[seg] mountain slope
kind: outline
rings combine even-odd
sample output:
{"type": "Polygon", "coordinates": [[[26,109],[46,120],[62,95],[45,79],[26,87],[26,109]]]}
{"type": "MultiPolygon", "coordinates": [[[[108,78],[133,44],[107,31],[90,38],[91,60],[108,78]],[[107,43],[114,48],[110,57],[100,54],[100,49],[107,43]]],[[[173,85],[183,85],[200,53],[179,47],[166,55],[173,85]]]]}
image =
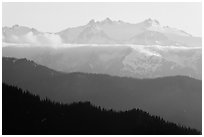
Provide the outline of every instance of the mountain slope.
{"type": "Polygon", "coordinates": [[[153,79],[137,79],[117,77],[113,77],[105,75],[74,73],[67,74],[51,70],[43,66],[37,65],[33,65],[33,62],[28,61],[25,59],[3,58],[2,63],[2,81],[6,83],[18,86],[24,89],[26,89],[43,97],[47,97],[53,100],[69,103],[75,101],[90,101],[97,105],[107,108],[111,108],[119,110],[125,110],[137,107],[149,112],[152,114],[161,116],[170,121],[186,125],[201,130],[202,120],[202,81],[182,76],[169,77],[153,79]]]}
{"type": "Polygon", "coordinates": [[[129,43],[132,43],[138,45],[162,45],[166,46],[171,45],[176,45],[176,43],[170,40],[163,34],[159,32],[153,31],[146,31],[133,37],[129,40],[129,43]]]}
{"type": "Polygon", "coordinates": [[[77,72],[107,74],[115,76],[122,76],[138,78],[155,78],[160,77],[181,75],[188,76],[198,79],[202,79],[202,49],[200,48],[181,47],[169,46],[152,46],[134,45],[128,44],[124,45],[122,44],[118,45],[100,44],[100,46],[97,44],[90,44],[80,45],[76,44],[66,48],[62,48],[54,49],[56,48],[30,47],[22,47],[8,46],[3,48],[2,51],[3,56],[8,57],[22,58],[26,58],[34,61],[39,64],[43,65],[58,71],[69,72],[77,72]]]}
{"type": "Polygon", "coordinates": [[[134,109],[127,111],[117,112],[110,110],[101,109],[100,107],[96,107],[92,105],[88,102],[84,102],[74,103],[69,105],[52,102],[48,99],[44,100],[40,100],[39,96],[33,95],[27,92],[23,92],[20,88],[9,86],[3,83],[2,87],[3,109],[3,124],[2,128],[4,135],[13,134],[75,134],[139,134],[201,134],[199,131],[192,129],[181,127],[173,123],[168,122],[157,116],[153,116],[139,109],[134,109]]]}
{"type": "Polygon", "coordinates": [[[105,43],[109,44],[107,43],[114,43],[114,41],[110,38],[95,24],[90,23],[78,36],[75,40],[75,43],[88,43],[86,44],[91,43],[96,43],[98,44],[105,43]]]}

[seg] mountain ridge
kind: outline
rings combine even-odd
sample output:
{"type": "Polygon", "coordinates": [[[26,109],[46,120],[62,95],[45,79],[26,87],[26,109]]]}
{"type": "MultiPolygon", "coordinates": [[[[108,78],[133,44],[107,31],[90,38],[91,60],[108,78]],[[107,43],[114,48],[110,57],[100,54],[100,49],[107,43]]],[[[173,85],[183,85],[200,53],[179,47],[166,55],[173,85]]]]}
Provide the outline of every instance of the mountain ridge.
{"type": "MultiPolygon", "coordinates": [[[[120,20],[118,21],[112,21],[109,17],[104,20],[100,21],[91,20],[85,25],[77,27],[68,28],[55,33],[45,33],[26,27],[16,25],[11,28],[3,27],[3,41],[12,43],[22,43],[20,42],[32,43],[31,39],[35,39],[39,34],[41,37],[45,35],[45,39],[50,35],[49,39],[55,37],[59,39],[59,42],[56,44],[69,43],[76,43],[80,44],[81,43],[85,44],[89,43],[96,44],[123,44],[127,43],[132,44],[137,44],[137,42],[133,43],[128,39],[134,36],[140,35],[149,31],[157,32],[163,35],[163,37],[166,37],[165,41],[170,41],[166,43],[171,43],[171,41],[175,41],[174,46],[177,42],[177,46],[181,45],[182,46],[202,46],[201,38],[194,37],[190,34],[186,33],[185,31],[174,28],[163,26],[160,25],[159,21],[151,19],[147,19],[141,22],[133,24],[124,22],[120,20]],[[99,35],[96,37],[89,36],[89,34],[94,35],[98,33],[88,31],[86,27],[94,26],[104,33],[103,35],[99,35]],[[14,28],[21,29],[25,28],[28,30],[30,29],[29,33],[33,32],[29,36],[26,30],[23,35],[17,35],[14,28]],[[83,34],[88,36],[84,40],[79,36],[83,34]],[[108,35],[105,37],[103,36],[108,35]]],[[[154,45],[156,41],[163,43],[163,39],[156,39],[153,41],[145,42],[144,37],[140,38],[140,43],[146,45],[154,45]]],[[[153,37],[158,38],[157,33],[154,33],[153,37]]],[[[165,46],[167,44],[161,44],[165,46]]]]}
{"type": "Polygon", "coordinates": [[[28,91],[23,91],[22,89],[2,83],[2,93],[3,101],[2,105],[3,113],[3,124],[2,128],[3,134],[201,134],[201,132],[197,130],[189,128],[183,127],[179,125],[166,121],[159,117],[151,115],[148,113],[139,109],[134,109],[126,111],[121,111],[107,110],[98,106],[94,106],[89,102],[81,102],[69,104],[63,104],[58,102],[54,102],[48,99],[42,99],[37,95],[32,94],[28,91]]]}

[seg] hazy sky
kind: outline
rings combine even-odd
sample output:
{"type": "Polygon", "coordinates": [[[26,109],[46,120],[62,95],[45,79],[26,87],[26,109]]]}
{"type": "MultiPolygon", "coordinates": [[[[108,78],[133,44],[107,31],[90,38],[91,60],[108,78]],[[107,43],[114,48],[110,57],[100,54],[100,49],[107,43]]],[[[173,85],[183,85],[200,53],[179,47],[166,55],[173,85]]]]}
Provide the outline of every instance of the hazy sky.
{"type": "Polygon", "coordinates": [[[202,3],[139,3],[96,3],[3,3],[2,13],[3,22],[3,26],[11,26],[15,24],[23,25],[35,28],[41,31],[50,32],[56,32],[60,31],[69,27],[73,27],[87,24],[89,20],[94,19],[99,21],[104,19],[108,17],[113,20],[121,20],[127,22],[133,23],[137,23],[142,21],[148,18],[157,19],[161,25],[166,25],[180,29],[185,31],[196,36],[202,36],[202,3]]]}

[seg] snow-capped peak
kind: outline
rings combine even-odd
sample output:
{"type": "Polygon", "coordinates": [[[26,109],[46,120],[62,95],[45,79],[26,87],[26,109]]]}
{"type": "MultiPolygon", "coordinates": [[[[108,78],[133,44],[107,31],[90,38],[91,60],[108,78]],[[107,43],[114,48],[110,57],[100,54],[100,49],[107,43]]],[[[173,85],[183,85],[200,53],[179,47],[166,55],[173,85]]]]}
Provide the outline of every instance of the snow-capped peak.
{"type": "Polygon", "coordinates": [[[160,24],[158,20],[149,18],[150,19],[147,19],[143,22],[149,26],[160,26],[160,24]]]}
{"type": "Polygon", "coordinates": [[[98,38],[93,43],[100,43],[106,44],[107,42],[106,38],[114,42],[111,43],[123,44],[125,43],[132,44],[142,44],[146,45],[157,44],[164,45],[175,44],[175,42],[177,46],[202,46],[201,38],[196,38],[185,32],[179,29],[174,28],[160,25],[159,21],[155,19],[150,18],[138,23],[132,23],[124,22],[120,20],[112,20],[109,18],[105,18],[104,20],[96,21],[93,19],[89,21],[86,25],[67,29],[58,33],[53,33],[53,34],[41,32],[33,28],[28,27],[24,26],[15,25],[11,27],[3,27],[2,31],[3,33],[2,38],[3,42],[14,43],[25,43],[24,39],[33,36],[32,41],[36,39],[36,37],[46,36],[56,36],[57,40],[61,41],[65,43],[76,43],[76,40],[85,42],[82,44],[87,44],[86,42],[90,43],[92,40],[92,38],[98,38]],[[82,36],[86,36],[87,41],[84,40],[82,36]],[[101,37],[107,37],[103,39],[99,39],[99,35],[101,37]]]}
{"type": "Polygon", "coordinates": [[[110,18],[107,17],[107,18],[101,21],[97,21],[97,22],[93,19],[89,21],[88,25],[101,24],[109,24],[113,22],[110,18]]]}
{"type": "Polygon", "coordinates": [[[106,19],[101,22],[102,23],[109,24],[113,22],[110,18],[107,17],[106,19]]]}
{"type": "Polygon", "coordinates": [[[95,20],[93,19],[89,21],[88,25],[92,25],[95,24],[95,20]]]}

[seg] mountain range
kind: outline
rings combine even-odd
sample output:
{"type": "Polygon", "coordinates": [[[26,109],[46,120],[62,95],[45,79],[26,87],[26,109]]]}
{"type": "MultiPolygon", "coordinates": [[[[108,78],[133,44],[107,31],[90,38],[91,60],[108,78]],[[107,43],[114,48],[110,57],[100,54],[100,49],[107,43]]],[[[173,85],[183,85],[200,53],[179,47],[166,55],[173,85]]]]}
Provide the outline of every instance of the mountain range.
{"type": "Polygon", "coordinates": [[[54,33],[42,32],[36,29],[23,26],[15,25],[12,27],[3,27],[2,31],[3,49],[2,55],[6,57],[25,58],[35,61],[37,63],[55,70],[65,72],[78,72],[102,74],[107,74],[115,76],[121,76],[137,78],[155,78],[160,77],[181,75],[188,76],[198,79],[202,79],[202,39],[199,37],[195,37],[181,30],[167,26],[162,26],[157,20],[151,19],[147,19],[139,23],[128,23],[120,20],[116,21],[107,18],[101,21],[90,20],[86,25],[70,28],[54,33]]]}
{"type": "Polygon", "coordinates": [[[151,114],[160,116],[167,120],[180,124],[201,130],[202,126],[202,82],[199,80],[184,76],[175,76],[151,79],[138,79],[123,77],[110,76],[102,74],[91,74],[75,72],[76,73],[68,73],[60,72],[38,64],[31,60],[11,58],[2,58],[2,82],[6,83],[10,85],[14,85],[38,95],[42,98],[46,97],[52,100],[64,103],[69,103],[79,101],[90,101],[94,104],[106,108],[111,108],[117,110],[125,110],[135,108],[140,108],[150,113],[151,114]]]}
{"type": "Polygon", "coordinates": [[[150,18],[138,23],[132,24],[134,23],[128,23],[120,20],[118,21],[113,21],[108,18],[101,21],[90,20],[87,24],[79,27],[68,28],[59,32],[53,33],[49,33],[41,32],[33,28],[23,26],[15,25],[12,27],[3,27],[2,33],[3,42],[7,43],[30,44],[38,44],[43,45],[48,44],[52,44],[52,43],[60,45],[61,44],[125,44],[148,45],[158,45],[167,46],[171,45],[191,47],[198,47],[202,45],[202,41],[200,37],[195,37],[181,30],[167,26],[160,25],[159,21],[150,18]]]}

